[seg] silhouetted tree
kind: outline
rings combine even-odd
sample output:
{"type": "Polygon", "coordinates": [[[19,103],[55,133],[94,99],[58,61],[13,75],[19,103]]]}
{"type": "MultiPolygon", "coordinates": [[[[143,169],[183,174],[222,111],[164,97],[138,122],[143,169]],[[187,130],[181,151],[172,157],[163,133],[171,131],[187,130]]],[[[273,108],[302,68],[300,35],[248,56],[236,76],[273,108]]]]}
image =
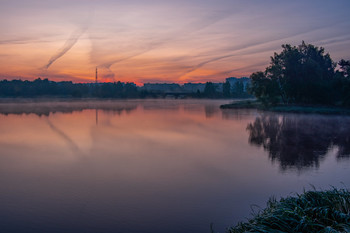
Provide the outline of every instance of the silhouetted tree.
{"type": "Polygon", "coordinates": [[[138,96],[138,93],[136,85],[132,83],[126,83],[124,86],[123,90],[124,96],[125,97],[130,97],[134,98],[138,96]]]}
{"type": "Polygon", "coordinates": [[[251,84],[249,88],[249,92],[255,95],[256,98],[258,99],[265,105],[278,103],[282,95],[280,87],[278,82],[276,78],[269,78],[262,72],[256,72],[251,75],[251,84]]]}
{"type": "Polygon", "coordinates": [[[242,81],[239,80],[235,82],[232,88],[232,93],[233,97],[239,98],[244,97],[246,97],[246,94],[244,89],[244,85],[242,81]]]}
{"type": "Polygon", "coordinates": [[[350,60],[347,60],[347,61],[343,59],[338,62],[338,63],[340,67],[341,74],[345,77],[349,77],[350,73],[350,60]]]}
{"type": "Polygon", "coordinates": [[[82,83],[75,84],[70,81],[58,82],[49,81],[48,79],[44,79],[38,78],[33,81],[11,80],[13,81],[4,80],[0,81],[0,97],[48,97],[52,96],[67,97],[73,97],[77,98],[84,97],[116,98],[142,98],[141,92],[138,91],[136,85],[132,83],[125,84],[120,82],[114,83],[105,83],[93,84],[89,83],[81,84],[82,83]]]}
{"type": "Polygon", "coordinates": [[[323,104],[327,104],[334,103],[335,97],[332,87],[334,79],[336,63],[333,62],[329,54],[324,52],[324,48],[320,48],[313,45],[303,42],[298,46],[292,46],[288,44],[282,45],[283,51],[280,53],[275,53],[271,60],[270,65],[266,68],[265,72],[259,72],[252,74],[252,86],[251,91],[258,99],[272,103],[279,101],[284,103],[323,104]]]}
{"type": "Polygon", "coordinates": [[[211,82],[207,82],[205,86],[204,93],[205,97],[207,97],[211,98],[215,97],[216,93],[215,87],[213,83],[211,82]]]}
{"type": "Polygon", "coordinates": [[[223,82],[223,95],[226,99],[227,98],[231,96],[231,86],[229,82],[227,80],[224,84],[223,82]]]}

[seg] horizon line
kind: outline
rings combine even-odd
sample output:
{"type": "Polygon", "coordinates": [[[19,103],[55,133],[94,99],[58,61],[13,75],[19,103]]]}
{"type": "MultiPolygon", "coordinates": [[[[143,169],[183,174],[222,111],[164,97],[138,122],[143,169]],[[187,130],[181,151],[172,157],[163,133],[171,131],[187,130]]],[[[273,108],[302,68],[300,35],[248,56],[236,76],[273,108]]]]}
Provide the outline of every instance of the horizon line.
{"type": "MultiPolygon", "coordinates": [[[[239,77],[235,77],[231,76],[224,79],[223,82],[212,81],[196,82],[144,82],[124,81],[119,81],[121,80],[113,81],[108,81],[96,82],[96,80],[95,79],[90,81],[82,82],[70,80],[65,80],[55,81],[51,79],[47,78],[37,77],[39,78],[32,79],[21,77],[14,78],[10,79],[5,78],[1,78],[0,81],[16,81],[14,80],[21,81],[27,81],[32,82],[39,79],[42,80],[47,80],[51,82],[57,82],[55,83],[64,82],[71,82],[77,84],[92,84],[111,83],[115,83],[119,82],[124,83],[132,83],[136,85],[137,86],[141,86],[147,84],[176,84],[180,85],[189,84],[206,84],[207,82],[216,83],[223,83],[229,78],[234,78],[238,79],[245,78],[251,78],[246,76],[239,77]]],[[[89,80],[91,79],[86,79],[89,80]]]]}

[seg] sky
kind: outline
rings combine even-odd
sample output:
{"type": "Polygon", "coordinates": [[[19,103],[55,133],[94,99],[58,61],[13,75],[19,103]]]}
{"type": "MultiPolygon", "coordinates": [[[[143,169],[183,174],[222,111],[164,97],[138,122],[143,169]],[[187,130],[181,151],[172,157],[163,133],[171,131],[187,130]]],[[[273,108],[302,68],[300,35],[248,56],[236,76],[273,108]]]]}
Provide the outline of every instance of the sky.
{"type": "Polygon", "coordinates": [[[208,81],[221,82],[228,77],[238,77],[249,76],[254,72],[264,70],[274,52],[280,52],[282,44],[299,45],[303,41],[325,48],[335,62],[341,59],[350,59],[350,0],[296,0],[292,1],[270,0],[147,0],[26,0],[0,0],[0,79],[21,79],[32,80],[40,77],[55,81],[91,82],[95,81],[95,70],[97,66],[99,81],[117,81],[141,83],[167,83],[204,82],[208,81]]]}

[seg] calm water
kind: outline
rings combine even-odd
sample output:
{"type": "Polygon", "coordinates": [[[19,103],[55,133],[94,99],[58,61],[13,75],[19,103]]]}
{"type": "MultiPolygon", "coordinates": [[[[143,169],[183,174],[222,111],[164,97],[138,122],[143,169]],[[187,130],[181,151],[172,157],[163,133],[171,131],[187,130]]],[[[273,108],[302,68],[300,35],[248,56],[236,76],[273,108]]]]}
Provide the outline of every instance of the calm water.
{"type": "Polygon", "coordinates": [[[0,232],[65,232],[95,232],[101,233],[138,232],[147,233],[210,232],[210,223],[214,224],[215,231],[224,232],[226,228],[250,216],[251,208],[257,209],[256,205],[263,207],[270,196],[280,197],[311,188],[310,183],[317,188],[350,187],[350,117],[264,113],[253,110],[220,110],[219,105],[230,101],[186,100],[158,100],[134,101],[57,102],[0,104],[0,232]]]}

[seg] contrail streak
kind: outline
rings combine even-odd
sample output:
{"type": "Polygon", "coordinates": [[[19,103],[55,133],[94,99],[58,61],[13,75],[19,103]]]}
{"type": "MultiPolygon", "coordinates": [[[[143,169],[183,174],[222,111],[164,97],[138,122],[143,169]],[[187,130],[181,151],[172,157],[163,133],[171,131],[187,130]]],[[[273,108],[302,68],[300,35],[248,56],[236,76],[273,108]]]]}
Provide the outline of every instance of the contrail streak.
{"type": "Polygon", "coordinates": [[[85,27],[78,29],[72,33],[70,37],[66,40],[65,44],[50,58],[48,62],[43,68],[43,69],[47,70],[54,62],[65,54],[76,44],[78,40],[81,36],[87,29],[86,25],[85,27]]]}
{"type": "Polygon", "coordinates": [[[229,13],[225,13],[221,15],[218,17],[214,17],[210,22],[206,23],[203,24],[198,27],[193,29],[191,28],[187,29],[190,31],[180,33],[179,31],[175,32],[163,39],[159,41],[154,42],[153,41],[149,47],[143,50],[122,58],[117,59],[98,65],[98,67],[107,69],[109,73],[111,73],[106,76],[115,78],[114,77],[114,73],[111,71],[110,67],[115,64],[119,63],[123,61],[128,60],[153,50],[165,44],[180,38],[187,34],[195,33],[196,32],[204,29],[231,16],[234,13],[230,12],[229,13]],[[178,35],[182,35],[183,36],[178,36],[178,35]]]}
{"type": "Polygon", "coordinates": [[[306,34],[315,31],[329,27],[332,25],[328,25],[326,26],[322,26],[315,28],[311,30],[306,30],[302,32],[296,34],[292,34],[274,39],[272,40],[266,41],[259,43],[253,43],[247,44],[243,46],[238,47],[234,47],[227,49],[234,53],[226,55],[215,57],[202,62],[198,64],[193,66],[185,72],[180,76],[180,79],[184,76],[200,68],[209,63],[227,58],[232,57],[238,56],[241,54],[237,54],[237,52],[246,50],[247,49],[257,46],[266,44],[290,38],[291,36],[294,37],[306,34]]]}

